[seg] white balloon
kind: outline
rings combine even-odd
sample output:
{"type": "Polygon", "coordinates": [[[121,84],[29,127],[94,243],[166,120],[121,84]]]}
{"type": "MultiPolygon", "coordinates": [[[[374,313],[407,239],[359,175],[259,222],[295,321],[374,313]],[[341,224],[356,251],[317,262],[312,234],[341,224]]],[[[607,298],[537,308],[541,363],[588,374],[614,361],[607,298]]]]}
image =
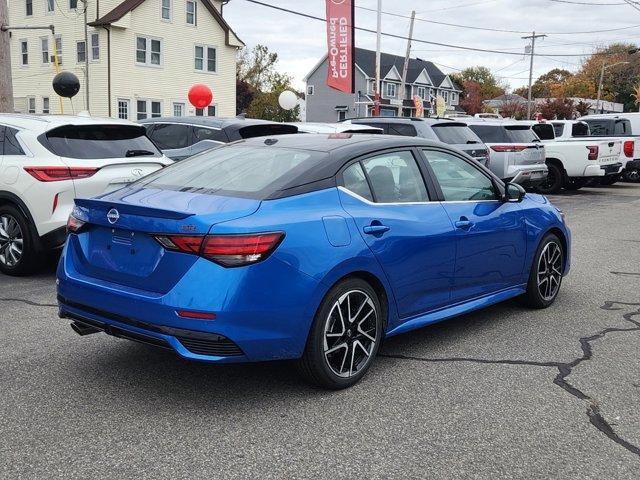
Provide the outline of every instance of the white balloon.
{"type": "Polygon", "coordinates": [[[286,110],[290,110],[294,109],[297,105],[298,97],[293,91],[285,90],[280,94],[279,99],[279,104],[282,109],[286,110]]]}

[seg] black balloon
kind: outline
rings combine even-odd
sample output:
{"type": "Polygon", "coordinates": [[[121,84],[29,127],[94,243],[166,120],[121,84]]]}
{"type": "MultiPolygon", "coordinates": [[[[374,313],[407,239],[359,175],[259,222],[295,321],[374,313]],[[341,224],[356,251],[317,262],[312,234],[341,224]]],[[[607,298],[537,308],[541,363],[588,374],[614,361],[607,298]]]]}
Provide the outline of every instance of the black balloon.
{"type": "Polygon", "coordinates": [[[80,91],[80,83],[78,77],[74,74],[68,71],[64,71],[57,74],[54,78],[52,83],[55,93],[61,97],[70,98],[74,97],[80,91]]]}

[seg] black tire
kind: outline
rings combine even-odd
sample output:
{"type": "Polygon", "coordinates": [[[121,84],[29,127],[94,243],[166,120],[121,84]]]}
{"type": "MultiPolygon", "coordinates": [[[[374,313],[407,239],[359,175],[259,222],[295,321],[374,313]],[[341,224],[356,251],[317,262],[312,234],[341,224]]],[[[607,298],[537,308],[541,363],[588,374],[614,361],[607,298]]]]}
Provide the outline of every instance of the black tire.
{"type": "Polygon", "coordinates": [[[615,184],[616,183],[621,180],[621,176],[619,175],[607,175],[609,176],[602,177],[600,180],[600,185],[606,186],[610,186],[615,184]]]}
{"type": "Polygon", "coordinates": [[[640,169],[636,168],[631,168],[633,169],[629,169],[625,170],[624,175],[624,180],[628,182],[635,183],[639,183],[640,181],[640,169]]]}
{"type": "Polygon", "coordinates": [[[33,234],[29,222],[20,210],[11,205],[2,205],[0,209],[0,240],[0,272],[9,275],[18,276],[30,274],[37,268],[40,259],[40,255],[37,240],[33,234]],[[15,249],[20,247],[20,241],[22,245],[22,249],[17,259],[18,253],[15,249]],[[7,226],[12,231],[5,231],[3,225],[7,226]]]}
{"type": "Polygon", "coordinates": [[[567,180],[564,185],[565,190],[570,191],[576,191],[586,186],[587,183],[588,182],[580,178],[576,178],[571,180],[567,180]]]}
{"type": "Polygon", "coordinates": [[[385,321],[378,296],[373,288],[366,282],[356,277],[338,282],[326,295],[316,313],[308,338],[304,354],[298,362],[298,368],[310,383],[328,389],[338,390],[352,386],[362,379],[372,364],[380,347],[385,321]],[[348,359],[351,366],[357,361],[356,369],[347,371],[345,363],[348,359]],[[331,335],[331,344],[327,343],[325,349],[325,335],[331,335]],[[345,307],[350,309],[349,318],[344,318],[347,313],[345,307]],[[375,324],[375,335],[369,328],[375,324]],[[349,302],[353,299],[353,303],[362,306],[355,306],[349,302]],[[367,331],[370,337],[362,334],[367,331]],[[345,370],[342,376],[338,373],[343,372],[343,365],[345,370]],[[363,317],[359,324],[355,322],[363,317]],[[349,320],[353,314],[353,321],[349,320]],[[374,338],[373,342],[368,338],[374,338]]]}
{"type": "Polygon", "coordinates": [[[536,252],[531,268],[526,291],[522,298],[524,304],[530,308],[543,309],[548,307],[553,304],[561,287],[564,270],[565,253],[562,242],[555,234],[547,234],[540,243],[536,252]],[[542,264],[546,262],[542,259],[542,255],[553,255],[555,260],[555,251],[559,252],[559,259],[553,262],[553,269],[547,269],[551,274],[541,273],[542,264]],[[555,280],[550,279],[552,274],[555,279],[555,280]]]}
{"type": "Polygon", "coordinates": [[[548,171],[548,175],[546,179],[540,184],[536,188],[539,193],[546,194],[556,194],[560,192],[564,183],[564,173],[562,169],[554,163],[547,163],[548,171]]]}

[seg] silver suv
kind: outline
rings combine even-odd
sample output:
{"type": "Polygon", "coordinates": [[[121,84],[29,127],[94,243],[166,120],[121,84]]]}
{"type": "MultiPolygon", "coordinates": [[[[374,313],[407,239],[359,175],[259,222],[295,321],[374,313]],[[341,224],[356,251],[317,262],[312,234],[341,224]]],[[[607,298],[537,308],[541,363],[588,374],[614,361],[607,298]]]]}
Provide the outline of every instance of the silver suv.
{"type": "Polygon", "coordinates": [[[545,148],[542,144],[540,139],[532,129],[530,125],[497,121],[480,121],[469,123],[470,129],[474,131],[490,149],[490,157],[488,167],[492,172],[505,181],[516,183],[527,186],[535,186],[541,183],[547,178],[548,168],[545,162],[545,148]]]}

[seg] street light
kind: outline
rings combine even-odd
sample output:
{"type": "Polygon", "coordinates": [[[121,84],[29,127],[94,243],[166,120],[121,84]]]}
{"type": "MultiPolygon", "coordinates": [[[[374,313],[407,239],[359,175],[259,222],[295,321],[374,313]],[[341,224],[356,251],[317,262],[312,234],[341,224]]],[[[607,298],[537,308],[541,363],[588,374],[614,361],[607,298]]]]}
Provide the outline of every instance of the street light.
{"type": "Polygon", "coordinates": [[[597,98],[597,111],[601,114],[601,95],[603,86],[603,82],[605,70],[616,66],[631,63],[627,61],[623,61],[607,66],[603,61],[601,72],[598,89],[597,98]]]}

